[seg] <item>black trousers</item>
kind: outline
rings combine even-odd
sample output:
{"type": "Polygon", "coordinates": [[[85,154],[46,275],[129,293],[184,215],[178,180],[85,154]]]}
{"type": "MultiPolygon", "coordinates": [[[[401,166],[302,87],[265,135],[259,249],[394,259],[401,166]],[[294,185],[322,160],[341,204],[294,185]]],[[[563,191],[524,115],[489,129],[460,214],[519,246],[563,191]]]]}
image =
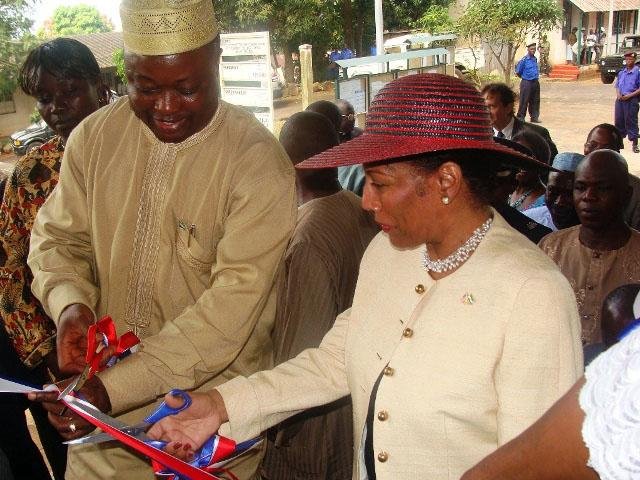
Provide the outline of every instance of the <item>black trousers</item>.
{"type": "Polygon", "coordinates": [[[518,118],[524,121],[526,116],[527,110],[528,109],[530,117],[532,121],[538,121],[540,110],[540,85],[538,80],[528,80],[522,79],[520,83],[520,93],[519,106],[517,114],[518,118]]]}
{"type": "MultiPolygon", "coordinates": [[[[51,476],[41,455],[30,434],[26,421],[25,410],[29,408],[37,428],[40,439],[50,464],[56,480],[63,480],[66,467],[66,459],[67,447],[63,443],[63,439],[48,421],[46,411],[38,404],[29,402],[24,394],[2,394],[0,398],[0,417],[2,424],[0,431],[0,449],[7,457],[13,476],[16,480],[50,480],[51,476]]],[[[18,358],[7,337],[4,327],[0,324],[0,376],[19,382],[34,385],[40,385],[48,381],[43,369],[28,370],[18,358]]]]}

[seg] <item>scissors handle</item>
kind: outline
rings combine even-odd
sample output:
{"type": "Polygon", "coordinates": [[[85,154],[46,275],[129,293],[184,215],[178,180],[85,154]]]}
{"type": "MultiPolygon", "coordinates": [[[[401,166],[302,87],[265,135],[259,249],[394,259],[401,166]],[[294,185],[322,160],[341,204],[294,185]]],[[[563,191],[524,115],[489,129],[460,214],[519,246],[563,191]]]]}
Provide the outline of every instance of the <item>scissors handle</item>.
{"type": "Polygon", "coordinates": [[[174,397],[176,396],[182,398],[183,404],[177,408],[173,408],[169,406],[163,401],[158,408],[147,417],[145,418],[145,422],[150,424],[155,423],[165,417],[179,413],[189,407],[192,403],[192,399],[188,393],[179,389],[174,389],[169,392],[174,397]]]}

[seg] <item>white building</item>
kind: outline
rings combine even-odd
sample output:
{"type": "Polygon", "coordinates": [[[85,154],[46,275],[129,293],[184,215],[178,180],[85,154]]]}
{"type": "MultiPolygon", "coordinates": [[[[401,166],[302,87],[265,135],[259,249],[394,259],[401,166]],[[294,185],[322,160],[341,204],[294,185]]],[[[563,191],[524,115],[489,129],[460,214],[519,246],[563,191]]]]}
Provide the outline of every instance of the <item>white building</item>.
{"type": "MultiPolygon", "coordinates": [[[[606,34],[604,41],[604,55],[615,53],[626,35],[640,33],[639,26],[640,18],[640,0],[557,0],[565,12],[563,27],[548,34],[548,38],[551,44],[550,61],[553,65],[565,63],[567,38],[573,28],[577,27],[579,33],[583,27],[586,36],[592,30],[597,33],[603,27],[606,34]]],[[[584,44],[579,35],[578,36],[580,43],[584,44]]]]}
{"type": "MultiPolygon", "coordinates": [[[[547,37],[551,47],[549,59],[551,64],[566,64],[567,38],[573,28],[577,27],[579,33],[583,27],[586,35],[590,29],[597,33],[603,26],[606,32],[604,54],[616,53],[618,46],[622,44],[624,37],[629,34],[640,34],[640,0],[556,0],[564,12],[564,19],[562,27],[547,33],[547,37]]],[[[450,8],[449,12],[453,19],[458,18],[464,11],[470,0],[456,0],[450,8]]],[[[485,49],[484,65],[486,70],[490,71],[498,68],[489,51],[485,49]]],[[[526,53],[523,46],[521,51],[516,56],[516,60],[526,53]]],[[[525,40],[539,41],[539,38],[530,38],[525,40]]],[[[585,42],[580,39],[581,45],[585,42]]]]}

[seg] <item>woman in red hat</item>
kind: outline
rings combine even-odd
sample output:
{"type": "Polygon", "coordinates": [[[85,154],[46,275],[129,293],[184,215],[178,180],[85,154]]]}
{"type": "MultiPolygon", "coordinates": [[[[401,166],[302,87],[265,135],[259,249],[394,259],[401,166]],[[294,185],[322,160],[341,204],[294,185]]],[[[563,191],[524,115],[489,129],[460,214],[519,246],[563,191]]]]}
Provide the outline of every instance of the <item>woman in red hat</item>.
{"type": "MultiPolygon", "coordinates": [[[[582,372],[581,331],[572,289],[554,264],[534,245],[510,227],[487,201],[492,173],[505,165],[530,169],[545,168],[540,162],[493,141],[489,117],[482,97],[474,87],[449,76],[428,74],[407,76],[387,84],[371,105],[364,134],[299,164],[299,168],[321,168],[363,163],[367,176],[362,206],[373,212],[383,231],[373,240],[363,258],[352,308],[340,315],[318,349],[311,349],[269,371],[234,379],[205,394],[194,394],[192,407],[155,425],[150,435],[172,441],[167,449],[183,456],[200,445],[220,427],[220,432],[240,442],[301,411],[350,394],[353,402],[355,479],[458,479],[466,469],[525,429],[571,386],[582,372]]],[[[167,402],[174,405],[181,402],[167,395],[167,402]]]]}

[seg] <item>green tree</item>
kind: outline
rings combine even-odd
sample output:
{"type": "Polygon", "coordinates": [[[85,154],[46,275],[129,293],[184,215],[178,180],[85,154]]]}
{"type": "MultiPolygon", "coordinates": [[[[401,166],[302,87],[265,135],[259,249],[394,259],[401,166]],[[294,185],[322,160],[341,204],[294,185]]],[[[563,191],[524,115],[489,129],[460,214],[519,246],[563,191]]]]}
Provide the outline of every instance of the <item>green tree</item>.
{"type": "Polygon", "coordinates": [[[528,36],[538,35],[559,26],[562,20],[563,12],[555,0],[470,0],[464,14],[459,18],[457,27],[460,35],[472,41],[481,42],[487,46],[502,69],[505,82],[510,83],[511,75],[514,69],[515,58],[518,48],[522,46],[528,36]]]}
{"type": "Polygon", "coordinates": [[[431,5],[417,21],[416,24],[419,28],[432,34],[447,33],[455,30],[455,24],[449,15],[448,6],[444,5],[431,5]]]}
{"type": "MultiPolygon", "coordinates": [[[[290,65],[290,52],[297,51],[299,45],[307,43],[313,45],[314,59],[314,67],[317,79],[322,77],[325,63],[324,54],[333,47],[347,46],[362,56],[368,55],[368,47],[375,43],[374,5],[372,0],[214,0],[214,7],[222,31],[236,32],[266,29],[270,31],[274,50],[282,51],[290,65]]],[[[431,5],[447,5],[451,0],[384,0],[385,30],[409,29],[414,28],[422,15],[431,5]]]]}
{"type": "MultiPolygon", "coordinates": [[[[450,0],[393,0],[383,2],[385,30],[391,31],[408,29],[417,26],[424,12],[433,6],[448,6],[450,0]]],[[[370,5],[368,8],[371,9],[370,5]]]]}
{"type": "Polygon", "coordinates": [[[109,32],[113,30],[113,26],[110,20],[103,15],[94,7],[82,4],[73,6],[60,6],[55,9],[52,16],[50,26],[50,32],[45,32],[46,36],[55,37],[73,35],[94,33],[109,32]]]}
{"type": "MultiPolygon", "coordinates": [[[[262,30],[267,30],[271,33],[272,46],[275,51],[280,51],[284,53],[290,68],[290,53],[297,50],[299,45],[306,43],[312,44],[314,48],[314,67],[319,75],[322,68],[322,56],[330,45],[335,45],[341,38],[336,38],[339,28],[337,24],[336,6],[333,2],[324,0],[214,0],[214,6],[218,20],[222,30],[236,32],[262,30]]],[[[291,75],[288,71],[287,77],[291,80],[291,75]]]]}
{"type": "Polygon", "coordinates": [[[33,0],[0,0],[0,98],[9,98],[13,93],[17,85],[17,77],[20,67],[30,48],[34,45],[35,41],[29,30],[32,24],[29,13],[34,5],[33,0]]]}
{"type": "Polygon", "coordinates": [[[124,54],[124,48],[119,48],[113,52],[112,57],[114,64],[116,68],[116,73],[121,80],[126,86],[127,80],[125,71],[124,54]]]}

